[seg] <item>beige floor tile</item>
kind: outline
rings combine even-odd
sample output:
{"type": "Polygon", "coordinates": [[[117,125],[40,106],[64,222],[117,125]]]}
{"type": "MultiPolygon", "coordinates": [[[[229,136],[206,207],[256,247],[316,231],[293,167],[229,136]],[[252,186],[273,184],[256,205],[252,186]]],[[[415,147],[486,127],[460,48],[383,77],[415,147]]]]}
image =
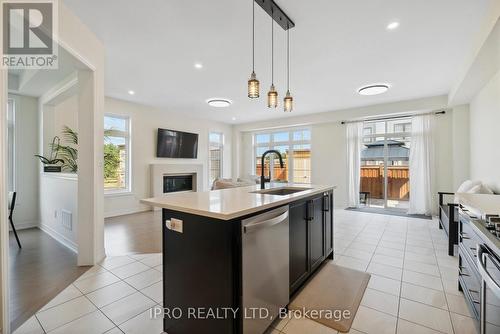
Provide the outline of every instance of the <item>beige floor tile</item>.
{"type": "Polygon", "coordinates": [[[381,247],[383,246],[378,246],[375,251],[375,254],[378,255],[378,254],[381,255],[389,256],[399,258],[404,258],[404,252],[402,251],[397,250],[389,248],[381,247]]]}
{"type": "Polygon", "coordinates": [[[401,297],[404,298],[436,307],[446,310],[448,310],[446,298],[444,292],[415,285],[403,282],[402,286],[401,297]]]}
{"type": "Polygon", "coordinates": [[[139,292],[138,292],[131,295],[121,299],[113,303],[108,305],[101,309],[106,316],[112,320],[115,324],[120,325],[126,321],[136,316],[150,308],[156,304],[152,300],[139,292]]]}
{"type": "Polygon", "coordinates": [[[79,277],[76,281],[77,281],[91,277],[101,273],[107,272],[108,271],[104,268],[98,265],[92,267],[79,277]]]}
{"type": "Polygon", "coordinates": [[[345,267],[357,270],[364,271],[365,271],[368,265],[369,261],[367,260],[362,260],[347,256],[341,255],[343,256],[339,256],[335,261],[335,264],[345,267]]]}
{"type": "Polygon", "coordinates": [[[162,302],[163,300],[163,282],[161,281],[141,290],[141,292],[158,303],[162,302]]]}
{"type": "Polygon", "coordinates": [[[454,334],[451,323],[449,312],[444,310],[433,307],[420,303],[404,299],[400,299],[399,317],[405,320],[446,333],[454,334]]]}
{"type": "Polygon", "coordinates": [[[290,320],[290,317],[284,317],[280,319],[277,319],[273,322],[271,326],[276,329],[280,331],[282,331],[286,325],[290,320]]]}
{"type": "Polygon", "coordinates": [[[413,271],[430,275],[438,277],[440,277],[440,272],[438,266],[420,262],[405,259],[404,265],[404,269],[413,271]]]}
{"type": "Polygon", "coordinates": [[[150,267],[140,262],[135,262],[110,270],[112,273],[122,279],[124,279],[150,269],[150,267]]]}
{"type": "Polygon", "coordinates": [[[82,296],[74,299],[67,302],[51,308],[45,311],[41,312],[36,315],[41,324],[45,331],[50,331],[54,329],[92,312],[96,310],[96,308],[86,297],[82,296]]]}
{"type": "Polygon", "coordinates": [[[154,267],[159,265],[162,264],[162,254],[160,253],[155,253],[157,254],[152,254],[147,257],[140,260],[142,263],[150,267],[154,267]]]}
{"type": "Polygon", "coordinates": [[[114,257],[109,257],[104,259],[100,264],[103,267],[108,270],[114,269],[124,265],[129,264],[133,262],[135,262],[135,260],[127,256],[116,256],[114,257]]]}
{"type": "Polygon", "coordinates": [[[377,247],[376,245],[363,244],[359,243],[353,243],[349,245],[349,248],[354,249],[356,249],[368,252],[374,252],[377,247]]]}
{"type": "Polygon", "coordinates": [[[13,334],[43,334],[45,333],[35,316],[34,316],[29,319],[16,330],[13,334]]]}
{"type": "Polygon", "coordinates": [[[365,260],[369,260],[372,258],[373,254],[372,252],[368,252],[351,248],[347,248],[343,253],[343,255],[352,257],[358,259],[365,260]]]}
{"type": "Polygon", "coordinates": [[[125,283],[126,282],[135,288],[140,290],[149,286],[162,280],[162,273],[157,270],[153,269],[148,269],[148,270],[132,276],[125,279],[125,283]]]}
{"type": "Polygon", "coordinates": [[[337,331],[323,325],[312,320],[304,318],[297,318],[293,317],[287,324],[282,331],[283,333],[290,334],[305,334],[303,333],[312,334],[337,334],[337,331]]]}
{"type": "Polygon", "coordinates": [[[111,273],[109,272],[104,272],[91,277],[87,278],[83,280],[76,281],[74,284],[82,293],[86,294],[114,283],[118,282],[120,279],[111,273]]]}
{"type": "Polygon", "coordinates": [[[442,333],[429,328],[413,323],[407,321],[403,319],[398,319],[397,332],[397,334],[438,334],[442,333]]]}
{"type": "Polygon", "coordinates": [[[114,328],[104,333],[105,334],[123,334],[123,332],[117,327],[114,328]]]}
{"type": "Polygon", "coordinates": [[[403,270],[403,281],[409,283],[437,290],[443,291],[443,287],[440,278],[438,277],[406,270],[403,270]]]}
{"type": "Polygon", "coordinates": [[[408,260],[420,262],[430,264],[437,265],[437,261],[435,256],[433,255],[428,255],[416,254],[409,252],[405,252],[405,260],[408,260]]]}
{"type": "MultiPolygon", "coordinates": [[[[459,296],[451,294],[446,294],[447,302],[448,300],[448,305],[450,312],[452,312],[460,314],[466,316],[471,317],[470,311],[469,310],[464,296],[459,296]]],[[[500,318],[500,313],[499,316],[500,318]]]]}
{"type": "Polygon", "coordinates": [[[96,311],[77,319],[50,332],[50,334],[101,334],[115,327],[115,326],[101,311],[96,311]]]}
{"type": "Polygon", "coordinates": [[[127,321],[119,326],[122,331],[126,334],[159,334],[163,333],[163,320],[161,317],[155,318],[151,318],[150,310],[146,310],[146,311],[131,319],[127,321]]]}
{"type": "Polygon", "coordinates": [[[455,334],[473,334],[477,333],[474,320],[472,318],[457,314],[451,312],[450,315],[452,322],[455,334]]]}
{"type": "Polygon", "coordinates": [[[404,267],[403,266],[403,259],[389,256],[377,254],[373,256],[372,261],[373,262],[392,266],[400,268],[404,267]]]}
{"type": "Polygon", "coordinates": [[[379,246],[387,248],[394,249],[401,251],[404,251],[405,247],[405,245],[404,243],[394,242],[385,241],[381,241],[379,244],[379,246]]]}
{"type": "Polygon", "coordinates": [[[363,305],[394,316],[398,317],[398,311],[399,297],[376,290],[370,289],[366,289],[363,297],[361,303],[363,305]]]}
{"type": "Polygon", "coordinates": [[[137,291],[129,285],[122,281],[120,281],[110,285],[92,292],[86,295],[89,300],[99,308],[101,308],[118,300],[122,298],[132,294],[137,291]]]}
{"type": "Polygon", "coordinates": [[[439,267],[440,272],[443,279],[452,280],[458,281],[458,263],[455,268],[443,267],[439,267]]]}
{"type": "Polygon", "coordinates": [[[400,296],[400,291],[401,281],[391,279],[381,276],[372,273],[368,284],[368,288],[374,289],[380,291],[391,294],[396,296],[400,296]]]}
{"type": "Polygon", "coordinates": [[[371,273],[389,278],[396,280],[401,280],[402,270],[402,269],[395,267],[377,263],[371,262],[366,271],[371,273]]]}
{"type": "Polygon", "coordinates": [[[463,292],[459,291],[458,288],[458,282],[455,280],[448,280],[442,279],[442,284],[445,292],[451,294],[459,296],[463,296],[463,292]]]}
{"type": "Polygon", "coordinates": [[[74,285],[70,285],[60,293],[38,312],[43,311],[55,306],[63,303],[78,297],[82,296],[82,294],[74,285]]]}
{"type": "Polygon", "coordinates": [[[397,318],[389,315],[364,306],[360,306],[354,319],[352,327],[357,330],[361,331],[368,334],[394,334],[396,330],[396,326],[397,318]]]}

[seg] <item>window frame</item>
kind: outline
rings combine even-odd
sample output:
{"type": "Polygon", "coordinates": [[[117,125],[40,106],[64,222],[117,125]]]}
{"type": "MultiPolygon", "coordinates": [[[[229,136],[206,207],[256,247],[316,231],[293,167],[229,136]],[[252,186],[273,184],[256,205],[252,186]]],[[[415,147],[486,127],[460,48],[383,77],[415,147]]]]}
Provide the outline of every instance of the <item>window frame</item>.
{"type": "MultiPolygon", "coordinates": [[[[305,184],[312,184],[312,131],[311,127],[290,127],[286,128],[277,128],[252,132],[252,164],[251,169],[253,173],[257,174],[256,166],[257,148],[268,147],[268,149],[275,149],[275,147],[284,146],[288,146],[290,150],[288,163],[289,163],[288,169],[289,169],[288,175],[289,179],[288,182],[293,182],[294,176],[294,162],[293,153],[295,145],[309,145],[311,154],[310,161],[310,182],[305,184]],[[310,136],[308,140],[303,139],[294,141],[293,138],[293,133],[298,131],[308,131],[310,136]],[[274,141],[273,134],[287,132],[289,135],[288,141],[274,141]],[[256,143],[256,135],[269,134],[269,142],[261,143],[256,143]]],[[[274,159],[270,159],[270,163],[271,177],[274,178],[274,159]]]]}
{"type": "MultiPolygon", "coordinates": [[[[127,135],[122,138],[125,138],[126,162],[125,163],[126,168],[125,175],[125,188],[104,188],[104,196],[123,195],[132,194],[132,117],[128,115],[124,115],[111,113],[105,113],[104,117],[115,118],[121,119],[125,120],[126,128],[125,134],[127,135]]],[[[103,140],[105,145],[104,135],[103,133],[103,140]]],[[[104,159],[103,161],[103,169],[104,167],[104,159]]],[[[104,118],[103,119],[104,124],[104,118]]]]}
{"type": "Polygon", "coordinates": [[[208,182],[208,186],[211,187],[214,180],[211,180],[211,165],[210,150],[213,144],[217,145],[218,148],[220,148],[220,152],[219,173],[221,179],[223,177],[224,165],[224,155],[225,137],[223,132],[221,131],[209,131],[208,134],[208,154],[207,158],[208,162],[207,163],[208,171],[207,176],[208,182]],[[221,139],[221,143],[213,142],[210,139],[211,134],[215,134],[219,135],[221,139]]]}

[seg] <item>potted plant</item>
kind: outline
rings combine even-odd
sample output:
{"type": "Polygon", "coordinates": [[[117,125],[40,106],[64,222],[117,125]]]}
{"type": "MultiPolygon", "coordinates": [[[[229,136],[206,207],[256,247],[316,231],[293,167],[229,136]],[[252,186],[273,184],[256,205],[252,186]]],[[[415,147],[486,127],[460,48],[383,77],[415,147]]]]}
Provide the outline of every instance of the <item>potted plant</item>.
{"type": "Polygon", "coordinates": [[[49,157],[49,158],[39,155],[35,155],[41,162],[44,166],[44,172],[61,172],[62,168],[62,167],[59,163],[63,164],[64,160],[58,158],[58,151],[56,148],[59,144],[61,139],[57,136],[55,136],[52,141],[51,146],[50,144],[51,150],[49,157]]]}

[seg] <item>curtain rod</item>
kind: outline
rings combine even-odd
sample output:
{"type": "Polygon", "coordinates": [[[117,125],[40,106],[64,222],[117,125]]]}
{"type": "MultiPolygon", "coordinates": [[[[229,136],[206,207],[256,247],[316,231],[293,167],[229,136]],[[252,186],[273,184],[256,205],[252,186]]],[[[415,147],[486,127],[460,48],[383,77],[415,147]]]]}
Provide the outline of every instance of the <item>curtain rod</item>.
{"type": "Polygon", "coordinates": [[[395,119],[403,118],[421,115],[437,115],[444,114],[447,112],[444,110],[440,111],[436,111],[425,113],[418,113],[410,114],[395,116],[391,116],[376,118],[368,118],[359,120],[341,121],[341,124],[345,124],[352,123],[368,121],[377,121],[395,119]]]}

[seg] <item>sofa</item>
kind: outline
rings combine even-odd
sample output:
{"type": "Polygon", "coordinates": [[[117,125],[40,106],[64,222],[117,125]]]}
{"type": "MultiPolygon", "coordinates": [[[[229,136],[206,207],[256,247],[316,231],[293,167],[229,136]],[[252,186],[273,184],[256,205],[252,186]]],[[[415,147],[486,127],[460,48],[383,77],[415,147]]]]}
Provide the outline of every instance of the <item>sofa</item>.
{"type": "Polygon", "coordinates": [[[480,181],[467,180],[462,183],[455,193],[449,192],[438,192],[439,204],[439,228],[444,230],[448,237],[448,253],[450,256],[454,256],[454,245],[458,245],[458,211],[459,205],[455,197],[452,197],[457,193],[491,194],[495,194],[491,187],[480,181]],[[449,201],[451,197],[451,201],[449,201]]]}

